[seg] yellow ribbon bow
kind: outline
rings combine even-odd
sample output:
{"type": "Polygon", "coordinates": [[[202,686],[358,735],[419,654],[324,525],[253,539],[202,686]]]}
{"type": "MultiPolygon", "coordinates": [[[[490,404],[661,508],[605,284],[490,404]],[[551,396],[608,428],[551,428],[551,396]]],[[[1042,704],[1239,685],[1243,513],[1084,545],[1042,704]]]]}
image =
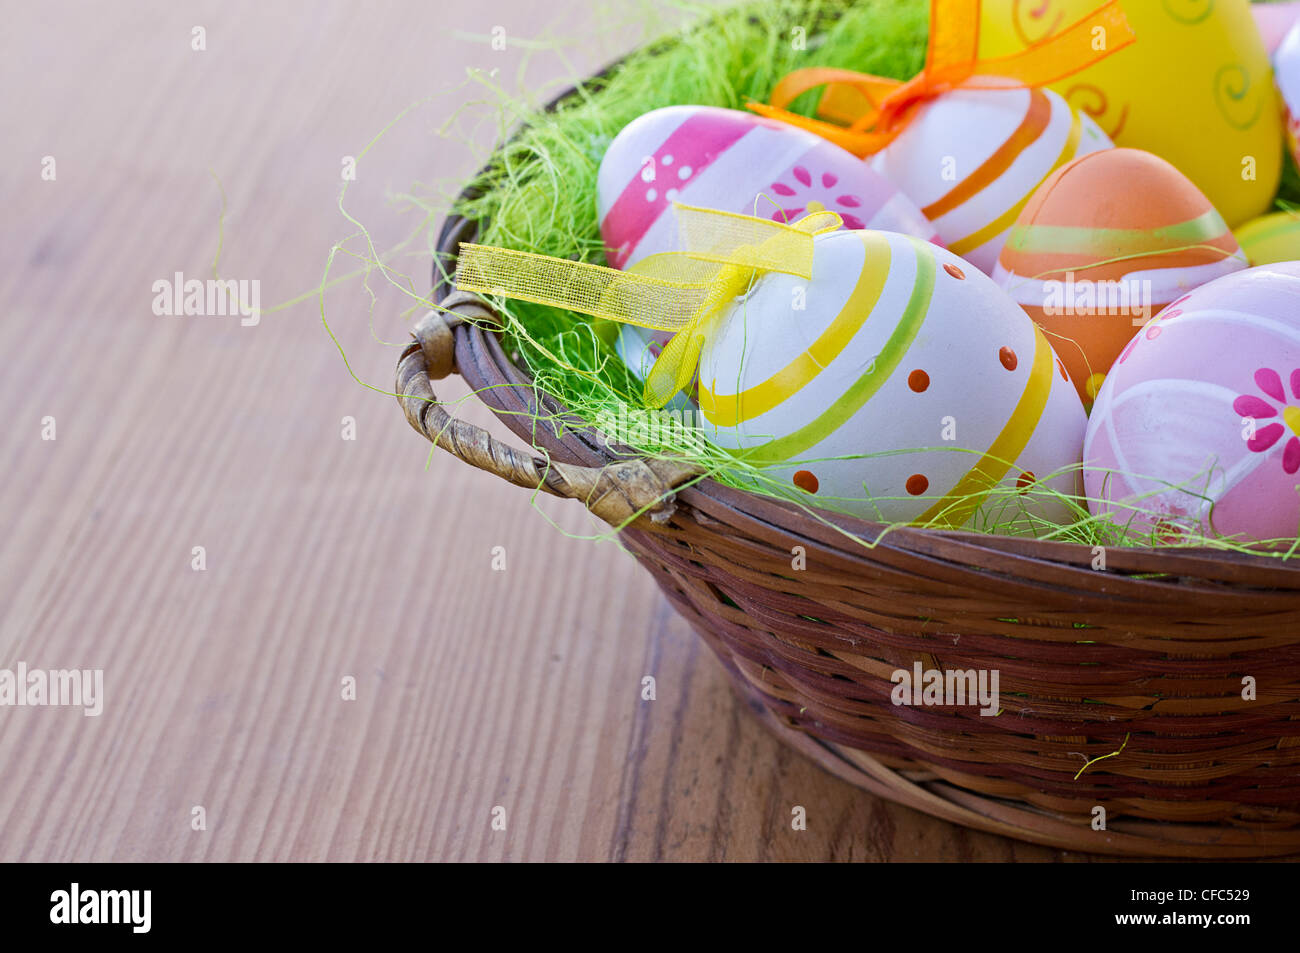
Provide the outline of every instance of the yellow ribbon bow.
{"type": "Polygon", "coordinates": [[[815,236],[836,230],[843,224],[837,213],[819,210],[790,225],[764,219],[674,203],[683,251],[651,255],[626,271],[531,253],[467,243],[461,243],[455,282],[459,290],[532,302],[644,328],[675,332],[646,377],[643,399],[648,406],[660,408],[689,385],[696,372],[702,347],[727,306],[762,273],[775,272],[811,280],[815,236]]]}
{"type": "Polygon", "coordinates": [[[794,71],[783,78],[770,93],[771,104],[751,103],[747,107],[760,115],[809,130],[863,158],[881,150],[901,133],[925,101],[955,89],[1002,89],[1046,86],[1078,72],[1133,43],[1136,38],[1117,0],[1110,0],[1074,24],[1015,54],[981,61],[978,56],[981,0],[931,0],[930,32],[925,69],[907,83],[842,69],[816,67],[794,71]],[[819,86],[827,87],[816,112],[832,122],[810,119],[787,111],[785,107],[801,94],[819,86]]]}

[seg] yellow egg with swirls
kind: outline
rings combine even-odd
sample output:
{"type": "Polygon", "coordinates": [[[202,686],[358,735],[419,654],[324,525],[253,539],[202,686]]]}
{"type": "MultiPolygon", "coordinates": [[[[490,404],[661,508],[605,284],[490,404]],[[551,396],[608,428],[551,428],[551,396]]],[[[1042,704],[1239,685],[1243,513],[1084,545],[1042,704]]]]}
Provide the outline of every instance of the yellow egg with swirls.
{"type": "MultiPolygon", "coordinates": [[[[1090,115],[1117,145],[1151,151],[1175,165],[1205,193],[1231,226],[1236,226],[1264,213],[1271,206],[1280,178],[1283,146],[1281,112],[1268,57],[1247,0],[1124,0],[1122,6],[1138,41],[1089,68],[1052,86],[1073,106],[1090,115]]],[[[1079,20],[1097,6],[1100,0],[984,0],[980,54],[988,58],[1016,52],[1079,20]]]]}

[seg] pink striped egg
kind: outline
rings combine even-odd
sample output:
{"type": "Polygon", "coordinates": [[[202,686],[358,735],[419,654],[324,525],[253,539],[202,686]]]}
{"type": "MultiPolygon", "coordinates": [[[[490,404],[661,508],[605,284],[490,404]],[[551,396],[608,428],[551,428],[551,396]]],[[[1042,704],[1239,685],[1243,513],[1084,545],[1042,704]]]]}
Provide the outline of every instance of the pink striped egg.
{"type": "Polygon", "coordinates": [[[598,216],[610,266],[623,269],[652,254],[678,250],[676,219],[672,212],[672,202],[793,222],[812,210],[826,209],[839,213],[848,229],[870,228],[905,233],[928,240],[937,240],[936,230],[898,188],[850,153],[806,131],[743,112],[714,107],[674,106],[648,112],[625,127],[609,146],[602,161],[597,182],[598,216]]]}
{"type": "Polygon", "coordinates": [[[901,188],[934,224],[945,246],[987,274],[991,274],[1011,228],[1035,191],[1052,173],[1078,156],[1113,147],[1109,138],[1088,116],[1070,107],[1059,95],[1047,89],[959,89],[927,102],[897,138],[874,158],[872,165],[901,188]]]}
{"type": "Polygon", "coordinates": [[[1246,541],[1296,537],[1300,522],[1300,282],[1300,263],[1290,262],[1241,271],[1205,284],[1172,304],[1130,342],[1111,369],[1101,389],[1088,426],[1084,451],[1086,489],[1092,511],[1172,538],[1184,533],[1237,538],[1246,541]]]}
{"type": "MultiPolygon", "coordinates": [[[[740,111],[704,106],[673,106],[648,112],[625,127],[608,147],[599,170],[597,188],[598,216],[610,266],[624,270],[652,254],[678,250],[677,226],[672,202],[792,222],[810,212],[826,208],[841,215],[845,228],[895,231],[938,243],[936,229],[895,185],[845,150],[810,133],[740,111]]],[[[617,349],[626,364],[640,377],[669,335],[629,327],[619,334],[617,349]]]]}

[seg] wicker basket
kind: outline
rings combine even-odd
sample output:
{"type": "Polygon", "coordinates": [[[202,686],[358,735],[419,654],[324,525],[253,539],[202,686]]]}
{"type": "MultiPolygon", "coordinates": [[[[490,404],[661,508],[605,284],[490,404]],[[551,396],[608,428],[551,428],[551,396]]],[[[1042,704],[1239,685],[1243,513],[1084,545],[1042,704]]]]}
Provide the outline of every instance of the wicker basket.
{"type": "Polygon", "coordinates": [[[425,315],[399,361],[396,387],[409,423],[424,436],[468,463],[522,487],[578,500],[611,525],[645,513],[621,533],[624,542],[722,662],[738,690],[787,741],[839,775],[876,794],[963,825],[1053,846],[1097,853],[1196,858],[1246,858],[1300,853],[1300,563],[1201,550],[1108,550],[1102,571],[1089,547],[948,531],[892,529],[846,517],[831,517],[835,525],[877,545],[869,549],[789,505],[700,479],[690,468],[609,451],[604,437],[549,400],[539,407],[527,376],[504,352],[491,304],[453,290],[439,275],[453,268],[459,242],[474,240],[475,224],[453,217],[443,225],[434,297],[445,312],[425,315]],[[911,707],[892,704],[892,672],[922,668],[999,671],[1002,713],[982,718],[975,707],[911,707]],[[429,383],[455,372],[462,377],[510,428],[538,452],[522,454],[445,412],[429,383]],[[1242,698],[1247,675],[1257,684],[1255,700],[1242,698]],[[1105,830],[1094,829],[1097,806],[1106,809],[1105,830]],[[805,569],[791,568],[801,546],[805,569]],[[1089,760],[1116,754],[1079,772],[1089,760]]]}

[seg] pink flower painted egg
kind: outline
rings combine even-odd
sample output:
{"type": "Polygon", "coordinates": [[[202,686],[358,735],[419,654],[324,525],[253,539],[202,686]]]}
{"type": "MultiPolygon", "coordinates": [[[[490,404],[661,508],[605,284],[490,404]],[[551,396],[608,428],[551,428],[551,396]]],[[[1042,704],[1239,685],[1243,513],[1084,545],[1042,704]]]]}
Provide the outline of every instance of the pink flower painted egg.
{"type": "Polygon", "coordinates": [[[1166,539],[1185,533],[1253,541],[1296,537],[1300,519],[1300,283],[1300,263],[1290,262],[1251,269],[1215,280],[1179,299],[1136,335],[1120,355],[1102,387],[1089,422],[1084,449],[1086,490],[1093,513],[1108,513],[1116,522],[1156,531],[1166,539]]]}
{"type": "Polygon", "coordinates": [[[597,182],[598,216],[610,266],[623,269],[652,254],[679,249],[673,202],[791,222],[814,210],[827,209],[841,214],[846,228],[896,231],[937,242],[936,230],[894,185],[850,153],[806,131],[743,112],[714,107],[674,106],[648,112],[625,127],[609,146],[602,161],[597,182]]]}
{"type": "MultiPolygon", "coordinates": [[[[741,111],[699,106],[676,106],[657,109],[638,118],[621,131],[606,151],[598,174],[598,216],[610,266],[625,269],[651,254],[678,250],[678,232],[672,202],[793,222],[808,213],[826,208],[841,215],[845,228],[896,231],[938,243],[936,229],[894,185],[850,153],[810,133],[741,111]]],[[[642,378],[654,356],[671,335],[629,327],[620,333],[616,349],[626,364],[642,378]]],[[[688,400],[680,394],[673,405],[688,400]]]]}

